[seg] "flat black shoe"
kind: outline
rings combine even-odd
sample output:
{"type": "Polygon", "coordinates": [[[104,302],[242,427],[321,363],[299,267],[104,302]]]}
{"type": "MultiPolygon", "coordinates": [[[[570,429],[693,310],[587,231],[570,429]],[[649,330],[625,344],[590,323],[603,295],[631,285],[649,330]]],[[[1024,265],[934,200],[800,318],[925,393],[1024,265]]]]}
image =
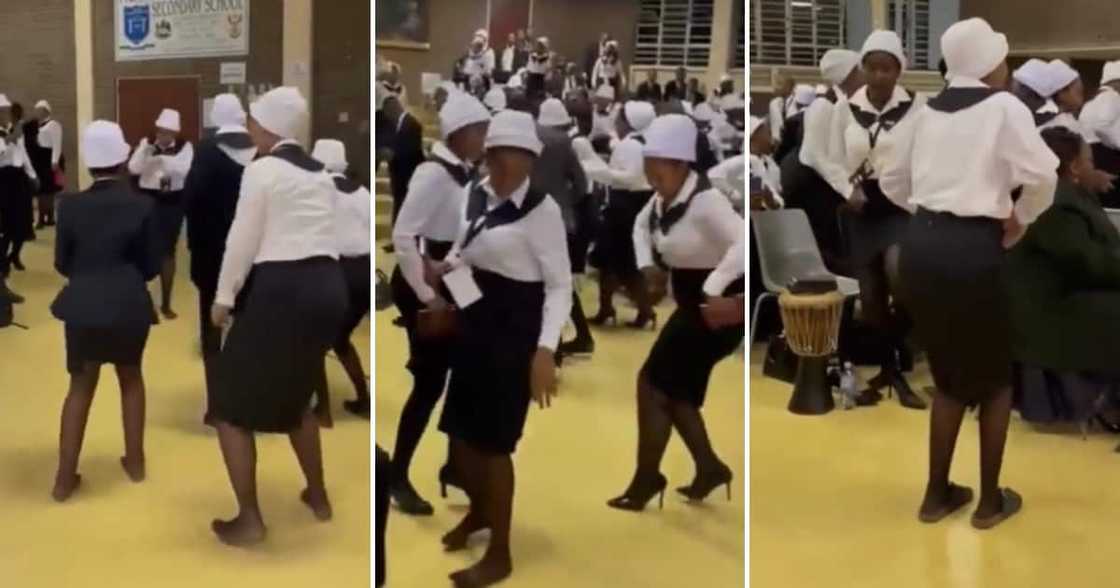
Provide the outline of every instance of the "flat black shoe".
{"type": "Polygon", "coordinates": [[[566,342],[562,342],[559,346],[557,352],[562,354],[571,356],[580,355],[589,355],[593,354],[595,347],[594,340],[589,337],[585,339],[577,338],[566,342]]]}
{"type": "Polygon", "coordinates": [[[403,316],[399,316],[392,321],[392,324],[397,327],[404,328],[406,327],[405,320],[403,316]]]}
{"type": "Polygon", "coordinates": [[[434,510],[431,504],[420,497],[408,480],[403,480],[393,484],[390,489],[390,495],[401,511],[407,514],[418,516],[430,516],[434,514],[434,510]]]}
{"type": "Polygon", "coordinates": [[[659,496],[659,509],[663,509],[664,499],[664,493],[667,486],[667,480],[664,475],[657,473],[655,478],[643,481],[635,479],[624,494],[608,501],[607,505],[612,508],[636,512],[642,511],[650,500],[655,496],[659,496]]]}
{"type": "Polygon", "coordinates": [[[3,293],[8,299],[12,304],[22,304],[25,302],[25,298],[22,296],[5,287],[4,288],[3,293]]]}
{"type": "Polygon", "coordinates": [[[711,492],[721,486],[726,486],[727,499],[731,501],[731,483],[733,479],[733,472],[725,465],[721,465],[721,468],[708,473],[699,474],[690,486],[680,488],[676,490],[691,501],[698,502],[705,500],[711,492]]]}
{"type": "Polygon", "coordinates": [[[617,317],[616,312],[613,308],[607,307],[605,308],[601,308],[597,314],[588,319],[588,323],[597,326],[605,326],[608,322],[615,325],[617,324],[617,317]]]}
{"type": "Polygon", "coordinates": [[[13,268],[18,271],[25,271],[26,269],[24,265],[22,264],[21,260],[17,258],[14,258],[10,261],[13,268]]]}

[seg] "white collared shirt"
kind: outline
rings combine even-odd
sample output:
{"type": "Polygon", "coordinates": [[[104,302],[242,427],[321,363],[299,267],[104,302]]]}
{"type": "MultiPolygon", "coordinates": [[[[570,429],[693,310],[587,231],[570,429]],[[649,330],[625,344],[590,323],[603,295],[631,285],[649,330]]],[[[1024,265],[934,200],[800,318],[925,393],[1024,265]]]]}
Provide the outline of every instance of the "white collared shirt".
{"type": "MultiPolygon", "coordinates": [[[[232,307],[254,264],[273,261],[290,261],[322,256],[339,258],[335,210],[338,195],[333,180],[325,170],[314,172],[304,170],[277,157],[261,157],[245,169],[235,216],[228,236],[214,304],[232,307]]],[[[273,152],[287,144],[299,144],[294,141],[282,141],[273,147],[273,152]]]]}
{"type": "Polygon", "coordinates": [[[501,61],[501,70],[507,72],[511,72],[513,67],[515,56],[515,49],[512,45],[503,50],[501,61]]]}
{"type": "MultiPolygon", "coordinates": [[[[1022,224],[1030,224],[1052,204],[1057,180],[1058,159],[1042,140],[1029,109],[1010,93],[1000,92],[968,108],[951,113],[937,111],[927,106],[919,112],[909,144],[899,146],[899,157],[886,168],[880,170],[880,185],[886,195],[898,205],[949,213],[962,217],[986,217],[1006,220],[1013,212],[1022,224]],[[1022,185],[1023,190],[1019,200],[1013,204],[1011,192],[1022,185]]],[[[987,88],[982,82],[958,76],[951,81],[949,88],[987,88]]]]}
{"type": "Polygon", "coordinates": [[[61,124],[52,118],[41,124],[38,137],[38,143],[40,147],[51,150],[51,159],[52,167],[58,167],[62,155],[63,139],[63,130],[61,124]]]}
{"type": "Polygon", "coordinates": [[[587,176],[592,180],[617,190],[636,191],[648,191],[652,189],[645,174],[644,165],[643,145],[636,139],[637,133],[632,133],[616,145],[610,156],[609,163],[605,163],[599,155],[593,151],[582,154],[581,163],[587,176]]]}
{"type": "MultiPolygon", "coordinates": [[[[465,249],[460,248],[470,224],[466,217],[466,207],[468,199],[464,197],[459,236],[449,258],[453,265],[464,265],[499,274],[510,279],[525,282],[543,282],[545,290],[544,312],[538,346],[555,350],[571,309],[572,277],[567,245],[567,236],[560,206],[548,195],[544,200],[525,216],[515,222],[481,230],[465,249]]],[[[528,177],[508,198],[519,208],[523,205],[529,186],[528,177]]],[[[487,178],[480,185],[488,193],[487,212],[504,203],[493,192],[487,178]]]]}
{"type": "Polygon", "coordinates": [[[1037,128],[1040,132],[1050,128],[1064,128],[1082,137],[1085,142],[1091,144],[1100,142],[1095,133],[1088,130],[1073,114],[1066,112],[1058,112],[1058,108],[1054,103],[1054,111],[1059,113],[1055,117],[1046,123],[1037,128]]]}
{"type": "MultiPolygon", "coordinates": [[[[392,240],[399,267],[403,276],[421,301],[427,303],[437,294],[425,281],[422,255],[417,244],[417,238],[448,242],[452,242],[460,235],[466,190],[439,163],[428,161],[418,166],[409,184],[407,193],[392,230],[392,240]]],[[[470,171],[469,165],[465,164],[441,141],[432,147],[432,155],[462,168],[465,173],[470,171]]]]}
{"type": "MultiPolygon", "coordinates": [[[[850,115],[846,117],[847,121],[844,132],[843,141],[846,156],[845,165],[849,177],[857,172],[862,164],[866,161],[870,170],[870,178],[878,178],[879,170],[888,166],[891,160],[897,158],[898,145],[910,143],[907,135],[913,133],[917,112],[926,104],[922,98],[914,100],[905,116],[890,128],[882,127],[880,121],[876,120],[869,128],[865,128],[850,115]],[[876,135],[876,144],[872,149],[871,142],[871,135],[876,135]]],[[[879,117],[899,106],[913,100],[903,87],[896,85],[893,94],[882,110],[876,108],[868,101],[866,87],[853,94],[848,104],[861,110],[879,117]]]]}
{"type": "Polygon", "coordinates": [[[140,143],[133,152],[128,164],[129,172],[133,175],[140,177],[139,182],[140,188],[147,190],[161,190],[163,180],[170,178],[170,191],[174,192],[182,190],[193,160],[193,146],[188,142],[184,143],[179,152],[174,155],[153,155],[148,138],[143,138],[140,143]]]}
{"type": "Polygon", "coordinates": [[[799,155],[801,163],[815,170],[830,186],[836,192],[846,199],[850,198],[853,189],[846,163],[846,153],[843,145],[844,133],[849,117],[849,106],[846,98],[838,87],[834,87],[834,91],[838,98],[835,104],[823,97],[818,97],[808,108],[804,116],[804,135],[799,155]]]}
{"type": "Polygon", "coordinates": [[[713,297],[721,296],[731,284],[745,275],[746,256],[745,247],[746,232],[742,232],[736,242],[727,252],[719,264],[709,275],[703,285],[703,290],[706,295],[713,297]]]}
{"type": "Polygon", "coordinates": [[[1086,131],[1093,134],[1099,142],[1112,149],[1120,149],[1120,93],[1108,86],[1103,86],[1095,97],[1088,101],[1081,110],[1080,121],[1086,131]]]}
{"type": "Polygon", "coordinates": [[[769,105],[768,122],[772,137],[776,141],[780,139],[787,115],[786,114],[789,109],[790,100],[777,96],[771,100],[769,105]]]}
{"type": "Polygon", "coordinates": [[[691,201],[684,216],[670,228],[666,235],[659,230],[650,232],[650,215],[656,210],[659,217],[664,215],[663,201],[659,195],[652,197],[635,219],[633,237],[638,268],[654,266],[653,247],[657,249],[665,263],[671,268],[688,269],[712,269],[718,266],[730,248],[745,230],[744,219],[735,212],[727,198],[714,189],[703,191],[691,196],[699,179],[695,172],[691,172],[669,207],[670,210],[691,201]]]}
{"type": "Polygon", "coordinates": [[[616,137],[616,121],[622,106],[616,103],[610,106],[606,114],[600,113],[597,108],[592,108],[592,127],[588,137],[593,140],[602,137],[616,137]]]}
{"type": "MultiPolygon", "coordinates": [[[[782,195],[781,170],[778,164],[769,155],[763,156],[753,154],[749,155],[750,170],[750,177],[760,179],[764,187],[768,189],[780,207],[784,207],[784,200],[782,195]]],[[[708,173],[715,187],[720,187],[722,182],[711,177],[711,172],[708,173]]],[[[713,170],[729,164],[725,162],[717,166],[713,170]]]]}
{"type": "Polygon", "coordinates": [[[0,139],[0,167],[12,167],[23,168],[27,176],[36,181],[38,178],[26,149],[24,136],[21,136],[16,142],[11,142],[7,139],[0,139]]]}
{"type": "MultiPolygon", "coordinates": [[[[338,189],[335,210],[335,229],[338,240],[338,254],[343,257],[360,257],[370,255],[372,234],[371,221],[372,198],[368,189],[362,185],[355,191],[347,194],[338,189]]],[[[331,173],[332,180],[336,178],[344,179],[346,175],[339,173],[331,173]]]]}

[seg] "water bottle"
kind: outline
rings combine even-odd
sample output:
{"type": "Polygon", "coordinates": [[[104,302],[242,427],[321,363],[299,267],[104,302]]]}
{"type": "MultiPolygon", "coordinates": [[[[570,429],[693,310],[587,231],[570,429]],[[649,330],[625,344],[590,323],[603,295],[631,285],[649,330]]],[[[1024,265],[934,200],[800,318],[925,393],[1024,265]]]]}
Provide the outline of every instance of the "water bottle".
{"type": "Polygon", "coordinates": [[[840,393],[842,406],[845,410],[849,410],[855,407],[858,393],[858,383],[854,368],[851,362],[845,362],[840,380],[840,393]]]}

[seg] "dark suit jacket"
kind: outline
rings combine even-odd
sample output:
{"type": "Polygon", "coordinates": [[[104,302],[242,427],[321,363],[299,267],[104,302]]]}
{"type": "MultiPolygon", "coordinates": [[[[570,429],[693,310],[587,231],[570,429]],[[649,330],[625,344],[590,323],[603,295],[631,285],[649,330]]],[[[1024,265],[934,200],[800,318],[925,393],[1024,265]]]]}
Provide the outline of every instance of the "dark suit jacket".
{"type": "Polygon", "coordinates": [[[662,100],[663,96],[661,85],[655,82],[651,85],[648,81],[644,81],[640,85],[637,91],[637,99],[640,100],[658,102],[662,100]]]}
{"type": "Polygon", "coordinates": [[[675,99],[684,101],[688,95],[687,86],[687,82],[680,84],[675,79],[670,81],[666,84],[663,96],[665,100],[675,99]]]}
{"type": "MultiPolygon", "coordinates": [[[[191,279],[201,291],[213,293],[216,289],[226,242],[235,214],[245,168],[225,154],[219,146],[219,136],[203,140],[196,149],[193,163],[184,183],[184,198],[186,211],[188,246],[191,252],[191,279]]],[[[252,145],[247,134],[227,134],[220,136],[222,142],[233,145],[243,146],[252,145]]]]}
{"type": "Polygon", "coordinates": [[[1120,316],[1120,234],[1094,197],[1063,178],[1057,188],[1053,205],[1029,228],[1026,237],[1007,254],[1003,274],[1006,282],[1012,320],[1013,346],[1016,358],[1033,366],[1062,371],[1088,371],[1118,373],[1115,351],[1120,344],[1120,332],[1115,328],[1120,316]]]}
{"type": "Polygon", "coordinates": [[[126,179],[97,182],[83,193],[62,198],[59,202],[55,268],[69,280],[52,305],[52,314],[68,325],[83,328],[141,327],[151,325],[154,319],[152,302],[146,284],[158,274],[162,260],[159,236],[151,201],[132,190],[126,179]]]}
{"type": "Polygon", "coordinates": [[[536,190],[549,194],[560,206],[568,233],[575,233],[579,228],[578,208],[583,199],[587,197],[587,179],[582,167],[572,147],[571,139],[566,131],[553,127],[538,126],[538,134],[544,146],[543,150],[534,167],[530,184],[536,190]]]}
{"type": "Polygon", "coordinates": [[[389,121],[394,131],[392,143],[393,155],[388,165],[390,176],[391,187],[394,203],[399,207],[407,193],[408,185],[417,167],[426,160],[423,150],[423,132],[421,124],[410,114],[406,114],[398,132],[396,128],[397,121],[389,121]]]}

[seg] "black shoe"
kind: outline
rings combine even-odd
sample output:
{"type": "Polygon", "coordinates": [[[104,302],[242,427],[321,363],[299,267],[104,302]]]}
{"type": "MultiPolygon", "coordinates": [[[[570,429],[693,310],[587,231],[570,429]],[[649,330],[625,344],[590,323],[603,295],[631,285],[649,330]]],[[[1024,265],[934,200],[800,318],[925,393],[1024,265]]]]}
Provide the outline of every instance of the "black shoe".
{"type": "Polygon", "coordinates": [[[615,309],[610,307],[600,308],[598,313],[588,319],[588,322],[593,325],[600,326],[604,326],[609,322],[613,324],[617,324],[617,317],[615,309]]]}
{"type": "Polygon", "coordinates": [[[704,501],[710,493],[720,486],[726,486],[727,498],[731,500],[731,483],[733,479],[733,472],[725,465],[721,464],[720,468],[708,473],[698,474],[690,486],[677,488],[677,492],[695,502],[704,501]]]}
{"type": "Polygon", "coordinates": [[[896,394],[901,405],[906,408],[916,410],[924,410],[928,407],[927,403],[912,390],[902,373],[894,371],[890,374],[891,384],[888,389],[892,391],[896,394]]]}
{"type": "Polygon", "coordinates": [[[387,253],[391,254],[395,252],[395,248],[392,244],[388,244],[390,245],[387,245],[382,248],[385,253],[387,253]]]}
{"type": "Polygon", "coordinates": [[[624,494],[608,501],[607,505],[612,508],[637,512],[644,510],[647,503],[655,496],[659,496],[659,509],[663,509],[664,493],[667,486],[667,479],[661,473],[657,473],[655,477],[648,480],[641,480],[635,479],[624,494]]]}
{"type": "Polygon", "coordinates": [[[578,337],[569,341],[561,343],[558,348],[557,353],[570,356],[581,355],[591,355],[594,351],[595,347],[594,340],[589,337],[581,338],[578,337]]]}
{"type": "Polygon", "coordinates": [[[658,320],[656,313],[651,311],[650,313],[646,314],[639,313],[639,314],[634,321],[627,323],[628,327],[633,329],[642,330],[646,329],[648,324],[652,330],[657,330],[658,320]]]}
{"type": "Polygon", "coordinates": [[[441,497],[447,499],[447,487],[449,486],[464,490],[464,487],[448,463],[440,467],[438,476],[441,489],[441,497]]]}
{"type": "Polygon", "coordinates": [[[361,399],[346,401],[343,404],[345,410],[356,416],[369,420],[371,412],[371,407],[369,398],[361,399]]]}
{"type": "Polygon", "coordinates": [[[392,321],[393,325],[401,328],[405,328],[406,324],[405,325],[405,320],[403,316],[399,316],[392,321]]]}
{"type": "Polygon", "coordinates": [[[22,304],[25,302],[25,298],[9,289],[5,285],[0,284],[0,289],[1,287],[0,293],[7,297],[9,301],[13,304],[22,304]]]}
{"type": "Polygon", "coordinates": [[[13,268],[18,271],[25,271],[26,269],[19,258],[11,258],[10,262],[13,268]]]}
{"type": "Polygon", "coordinates": [[[406,479],[397,482],[390,487],[390,494],[393,500],[401,511],[407,514],[419,516],[430,516],[434,514],[434,510],[431,504],[420,497],[409,481],[406,479]]]}

